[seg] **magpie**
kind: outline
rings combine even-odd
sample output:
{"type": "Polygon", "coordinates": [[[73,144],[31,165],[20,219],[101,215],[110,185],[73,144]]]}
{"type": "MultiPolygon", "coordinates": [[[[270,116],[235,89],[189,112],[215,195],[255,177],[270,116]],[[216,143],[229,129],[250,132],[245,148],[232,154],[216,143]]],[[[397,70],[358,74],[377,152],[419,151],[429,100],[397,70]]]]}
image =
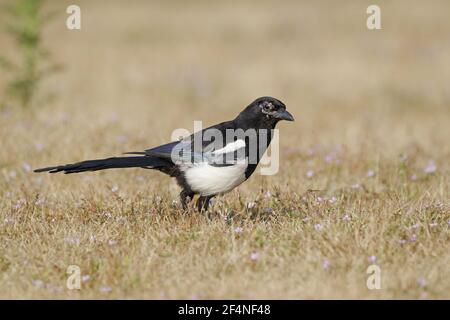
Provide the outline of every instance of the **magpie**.
{"type": "Polygon", "coordinates": [[[248,179],[255,170],[261,158],[272,140],[276,124],[281,120],[294,121],[293,116],[287,111],[284,103],[272,97],[260,97],[247,106],[234,120],[223,122],[199,131],[183,139],[139,152],[127,152],[125,156],[83,161],[75,163],[42,168],[33,171],[54,173],[61,172],[68,174],[116,168],[129,168],[136,167],[156,170],[175,178],[181,188],[180,199],[184,209],[196,195],[200,195],[195,205],[199,211],[208,209],[209,202],[214,196],[227,193],[248,179]]]}

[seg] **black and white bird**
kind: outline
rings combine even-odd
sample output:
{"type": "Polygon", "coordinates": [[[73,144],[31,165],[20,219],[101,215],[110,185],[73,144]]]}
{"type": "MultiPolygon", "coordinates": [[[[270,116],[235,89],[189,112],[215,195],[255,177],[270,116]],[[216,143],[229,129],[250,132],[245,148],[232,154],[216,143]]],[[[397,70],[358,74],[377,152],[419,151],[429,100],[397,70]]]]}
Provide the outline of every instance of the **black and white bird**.
{"type": "Polygon", "coordinates": [[[261,158],[272,140],[276,124],[281,120],[294,121],[293,116],[287,111],[284,103],[277,99],[270,97],[262,97],[255,100],[240,113],[234,120],[223,122],[197,132],[182,140],[173,142],[139,152],[128,152],[134,156],[113,157],[104,159],[88,160],[71,164],[48,167],[34,170],[34,172],[48,172],[52,173],[63,172],[67,174],[116,168],[127,168],[138,167],[148,169],[154,169],[176,178],[178,184],[182,190],[180,194],[181,202],[185,208],[195,195],[199,195],[196,205],[199,211],[207,210],[210,199],[217,195],[227,193],[248,179],[255,170],[261,158]]]}

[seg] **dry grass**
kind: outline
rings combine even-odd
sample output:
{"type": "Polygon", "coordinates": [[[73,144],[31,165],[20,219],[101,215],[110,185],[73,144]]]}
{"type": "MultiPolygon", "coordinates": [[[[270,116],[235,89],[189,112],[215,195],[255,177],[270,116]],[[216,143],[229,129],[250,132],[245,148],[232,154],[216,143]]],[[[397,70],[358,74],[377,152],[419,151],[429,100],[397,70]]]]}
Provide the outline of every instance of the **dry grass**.
{"type": "MultiPolygon", "coordinates": [[[[24,110],[3,110],[0,117],[1,152],[0,157],[0,298],[366,298],[450,298],[449,168],[450,148],[450,26],[448,1],[381,1],[383,30],[369,32],[365,27],[367,1],[274,2],[241,2],[234,4],[204,1],[194,3],[133,1],[124,6],[118,1],[80,1],[83,19],[81,32],[65,30],[65,2],[55,0],[48,5],[62,14],[47,30],[46,39],[57,60],[66,64],[66,71],[46,84],[48,89],[58,92],[59,100],[53,105],[37,105],[34,114],[24,110]],[[248,103],[260,95],[272,95],[284,100],[298,121],[281,125],[282,166],[277,176],[255,176],[233,192],[217,200],[210,215],[182,211],[175,203],[179,191],[172,180],[156,172],[134,169],[65,176],[35,175],[28,168],[118,154],[124,151],[139,150],[168,141],[173,128],[192,128],[193,119],[210,124],[233,117],[248,103]],[[368,256],[375,255],[382,272],[382,290],[370,290],[366,287],[368,256]],[[77,264],[89,278],[78,291],[66,290],[66,267],[77,264]],[[430,160],[437,168],[433,174],[423,172],[430,160]],[[245,209],[245,202],[257,202],[252,210],[245,209]],[[260,255],[256,262],[250,258],[252,251],[260,255]],[[307,178],[307,170],[313,170],[315,176],[307,178]],[[376,176],[366,177],[371,169],[376,176]]],[[[13,53],[10,43],[1,36],[2,51],[13,53]]],[[[6,79],[0,73],[0,86],[6,79]]]]}

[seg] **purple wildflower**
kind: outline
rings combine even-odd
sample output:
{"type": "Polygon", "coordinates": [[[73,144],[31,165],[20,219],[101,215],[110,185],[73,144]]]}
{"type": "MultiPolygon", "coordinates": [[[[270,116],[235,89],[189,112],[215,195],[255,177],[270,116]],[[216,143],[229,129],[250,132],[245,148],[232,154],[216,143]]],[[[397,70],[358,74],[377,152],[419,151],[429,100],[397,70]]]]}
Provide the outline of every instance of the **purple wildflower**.
{"type": "Polygon", "coordinates": [[[40,288],[44,287],[44,282],[42,280],[38,279],[34,280],[32,282],[33,287],[34,286],[40,288]]]}
{"type": "Polygon", "coordinates": [[[428,174],[434,173],[437,169],[437,167],[434,161],[430,160],[427,165],[424,169],[424,172],[428,174]]]}
{"type": "Polygon", "coordinates": [[[22,165],[23,170],[27,172],[30,172],[32,169],[30,165],[28,163],[24,162],[22,165]]]}
{"type": "Polygon", "coordinates": [[[260,254],[257,252],[255,251],[250,254],[250,259],[253,261],[258,261],[260,258],[260,254]]]}
{"type": "Polygon", "coordinates": [[[416,282],[419,287],[425,287],[426,285],[426,280],[423,278],[418,278],[416,282]]]}
{"type": "Polygon", "coordinates": [[[102,293],[108,293],[112,291],[112,288],[107,286],[104,286],[100,287],[99,291],[102,293]]]}
{"type": "Polygon", "coordinates": [[[368,170],[367,174],[365,175],[369,178],[376,176],[375,175],[375,171],[373,170],[368,170]]]}
{"type": "Polygon", "coordinates": [[[416,229],[420,228],[420,225],[421,224],[417,223],[413,225],[409,228],[412,229],[416,229]]]}

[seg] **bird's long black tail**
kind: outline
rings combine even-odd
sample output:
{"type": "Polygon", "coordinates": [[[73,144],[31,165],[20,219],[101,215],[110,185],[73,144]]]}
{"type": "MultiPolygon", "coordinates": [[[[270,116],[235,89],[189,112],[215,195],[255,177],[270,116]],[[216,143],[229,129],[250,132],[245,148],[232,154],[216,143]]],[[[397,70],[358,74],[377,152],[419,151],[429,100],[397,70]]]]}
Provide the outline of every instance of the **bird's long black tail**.
{"type": "Polygon", "coordinates": [[[116,168],[130,168],[134,167],[151,168],[161,168],[170,165],[168,161],[160,158],[148,156],[137,156],[135,157],[115,157],[103,159],[92,160],[88,160],[72,164],[71,164],[42,168],[34,170],[34,172],[48,172],[52,173],[63,172],[66,174],[76,173],[88,171],[93,171],[116,168]]]}

